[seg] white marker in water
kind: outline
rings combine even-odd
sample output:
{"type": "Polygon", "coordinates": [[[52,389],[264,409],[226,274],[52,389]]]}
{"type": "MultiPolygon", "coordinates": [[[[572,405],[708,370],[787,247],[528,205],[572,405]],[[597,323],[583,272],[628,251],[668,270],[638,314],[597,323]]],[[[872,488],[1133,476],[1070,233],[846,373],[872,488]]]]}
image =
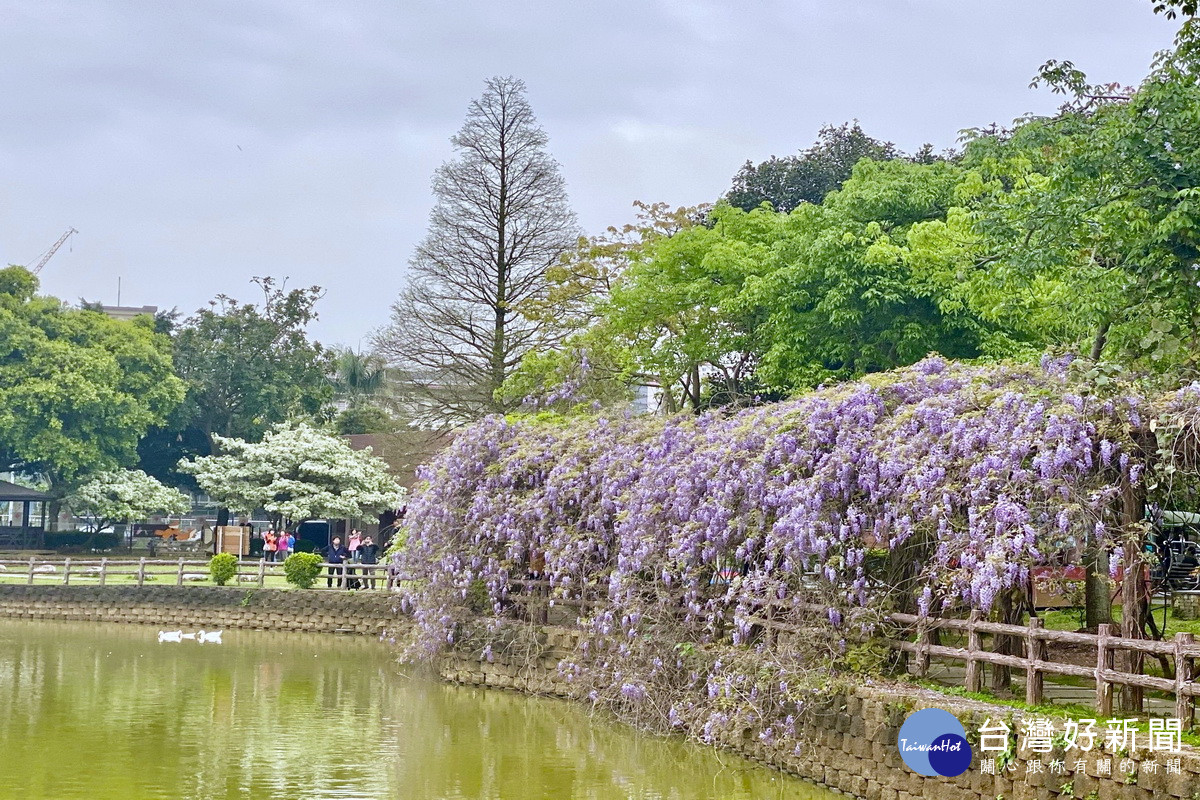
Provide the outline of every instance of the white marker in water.
{"type": "Polygon", "coordinates": [[[170,642],[179,643],[186,639],[196,641],[200,643],[221,644],[223,631],[207,631],[201,630],[195,633],[184,633],[180,630],[174,631],[162,631],[158,632],[158,642],[170,642]]]}

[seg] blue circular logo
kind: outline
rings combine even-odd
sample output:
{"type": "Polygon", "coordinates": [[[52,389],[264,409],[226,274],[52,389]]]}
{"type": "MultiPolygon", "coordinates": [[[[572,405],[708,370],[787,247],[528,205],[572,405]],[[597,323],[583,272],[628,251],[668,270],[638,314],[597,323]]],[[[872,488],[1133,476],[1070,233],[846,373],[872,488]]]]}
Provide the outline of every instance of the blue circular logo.
{"type": "Polygon", "coordinates": [[[909,715],[900,729],[898,740],[899,752],[905,764],[916,773],[927,776],[955,777],[965,772],[969,767],[972,757],[972,750],[965,737],[965,731],[960,721],[953,715],[942,709],[931,708],[917,711],[909,715]]]}

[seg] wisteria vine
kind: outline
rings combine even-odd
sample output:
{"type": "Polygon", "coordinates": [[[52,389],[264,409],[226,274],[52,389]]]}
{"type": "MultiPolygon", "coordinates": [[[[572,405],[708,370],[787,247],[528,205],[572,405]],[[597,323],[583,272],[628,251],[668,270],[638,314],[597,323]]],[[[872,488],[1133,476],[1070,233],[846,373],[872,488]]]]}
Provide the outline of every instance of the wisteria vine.
{"type": "MultiPolygon", "coordinates": [[[[592,699],[635,710],[655,701],[655,685],[692,686],[713,701],[683,708],[676,700],[658,711],[670,727],[687,724],[709,736],[713,725],[728,720],[720,700],[746,678],[716,657],[696,663],[694,647],[752,642],[754,617],[766,598],[786,608],[818,600],[827,610],[823,622],[845,650],[844,615],[856,609],[910,606],[921,613],[966,607],[989,611],[1000,592],[1026,584],[1030,571],[1066,540],[1114,550],[1128,544],[1114,508],[1122,486],[1138,486],[1145,477],[1139,442],[1149,424],[1148,403],[1136,394],[1108,395],[1082,390],[1066,359],[1033,366],[971,366],[932,357],[901,371],[816,391],[786,403],[697,417],[488,418],[460,433],[449,448],[421,472],[422,482],[407,508],[408,545],[397,557],[416,585],[410,600],[416,623],[414,653],[429,656],[454,643],[472,586],[484,588],[498,616],[536,557],[557,598],[577,597],[590,587],[604,598],[579,622],[591,633],[578,658],[562,665],[592,699]],[[871,564],[891,563],[890,579],[881,583],[871,564]]],[[[1180,411],[1200,407],[1200,389],[1192,386],[1172,399],[1180,411]]],[[[742,688],[738,708],[757,708],[745,699],[772,687],[757,678],[742,688]]],[[[784,679],[771,703],[783,720],[788,688],[784,679]]]]}

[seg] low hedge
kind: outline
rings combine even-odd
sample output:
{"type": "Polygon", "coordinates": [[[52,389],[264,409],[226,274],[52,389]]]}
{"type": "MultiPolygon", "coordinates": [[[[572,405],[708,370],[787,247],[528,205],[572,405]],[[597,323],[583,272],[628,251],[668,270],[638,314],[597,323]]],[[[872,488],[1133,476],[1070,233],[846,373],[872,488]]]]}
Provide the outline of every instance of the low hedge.
{"type": "Polygon", "coordinates": [[[58,531],[43,533],[43,546],[48,549],[64,549],[109,550],[114,548],[120,543],[121,538],[118,534],[111,532],[94,533],[82,531],[58,531]]]}

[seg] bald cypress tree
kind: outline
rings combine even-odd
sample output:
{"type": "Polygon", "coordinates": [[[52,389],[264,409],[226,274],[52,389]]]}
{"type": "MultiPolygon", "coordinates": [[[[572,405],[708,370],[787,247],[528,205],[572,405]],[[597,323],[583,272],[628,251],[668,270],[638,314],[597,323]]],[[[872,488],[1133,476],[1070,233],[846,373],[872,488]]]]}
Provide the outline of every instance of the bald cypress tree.
{"type": "Polygon", "coordinates": [[[527,352],[552,347],[563,334],[550,315],[524,316],[520,309],[529,302],[545,300],[547,269],[578,241],[576,218],[570,209],[558,163],[547,152],[548,137],[535,118],[521,80],[509,76],[489,79],[483,96],[471,103],[464,126],[451,140],[458,155],[435,172],[431,185],[436,199],[426,235],[411,261],[408,285],[393,306],[390,323],[376,336],[376,348],[388,357],[426,418],[452,423],[507,409],[493,394],[527,352]]]}

